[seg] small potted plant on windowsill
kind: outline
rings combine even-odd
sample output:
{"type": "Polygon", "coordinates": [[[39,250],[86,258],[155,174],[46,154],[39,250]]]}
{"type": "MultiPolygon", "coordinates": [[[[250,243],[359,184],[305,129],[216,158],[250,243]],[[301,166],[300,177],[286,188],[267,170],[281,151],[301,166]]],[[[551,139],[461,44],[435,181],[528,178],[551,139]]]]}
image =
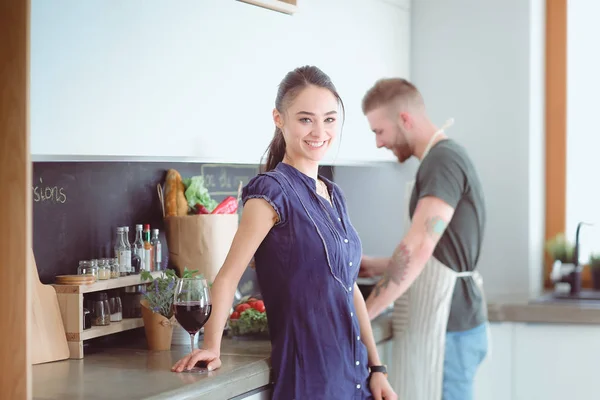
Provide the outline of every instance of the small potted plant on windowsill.
{"type": "Polygon", "coordinates": [[[553,261],[553,265],[552,269],[551,278],[555,282],[560,279],[565,270],[572,270],[575,266],[573,262],[574,245],[566,239],[565,233],[560,233],[547,241],[545,245],[545,248],[548,254],[553,261]]]}
{"type": "Polygon", "coordinates": [[[591,271],[593,286],[593,290],[600,290],[600,253],[594,253],[590,255],[589,266],[591,271]]]}

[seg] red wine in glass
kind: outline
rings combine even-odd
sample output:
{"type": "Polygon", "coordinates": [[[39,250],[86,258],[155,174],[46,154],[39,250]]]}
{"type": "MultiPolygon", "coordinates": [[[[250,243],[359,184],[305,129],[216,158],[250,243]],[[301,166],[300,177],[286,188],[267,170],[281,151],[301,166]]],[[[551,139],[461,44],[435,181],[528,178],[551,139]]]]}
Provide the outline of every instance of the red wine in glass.
{"type": "MultiPolygon", "coordinates": [[[[190,334],[191,349],[192,353],[194,349],[194,338],[196,334],[204,325],[208,320],[212,311],[212,305],[209,287],[205,279],[197,278],[183,278],[178,280],[174,295],[173,310],[175,316],[179,324],[190,334]]],[[[183,372],[207,373],[208,369],[204,367],[196,367],[189,370],[183,372]]]]}
{"type": "Polygon", "coordinates": [[[174,304],[174,313],[177,320],[182,327],[191,335],[195,335],[204,325],[208,320],[211,314],[212,308],[212,304],[204,304],[199,301],[191,301],[189,302],[179,302],[174,304]]]}

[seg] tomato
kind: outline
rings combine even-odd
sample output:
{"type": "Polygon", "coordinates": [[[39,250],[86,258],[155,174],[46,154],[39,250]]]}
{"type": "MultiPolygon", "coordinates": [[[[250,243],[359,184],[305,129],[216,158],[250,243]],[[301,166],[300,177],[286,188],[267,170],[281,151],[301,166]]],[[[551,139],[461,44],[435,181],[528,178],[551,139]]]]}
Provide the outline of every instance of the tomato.
{"type": "Polygon", "coordinates": [[[255,308],[254,305],[258,302],[255,300],[251,301],[248,301],[247,303],[250,307],[251,308],[255,308]]]}
{"type": "Polygon", "coordinates": [[[265,309],[264,302],[259,300],[253,303],[252,308],[260,312],[265,312],[265,309]]]}
{"type": "Polygon", "coordinates": [[[253,297],[252,297],[248,299],[247,303],[249,303],[257,301],[257,299],[253,297]]]}
{"type": "Polygon", "coordinates": [[[239,319],[240,315],[240,313],[236,311],[231,314],[230,319],[234,320],[235,319],[239,319]]]}
{"type": "Polygon", "coordinates": [[[244,311],[251,308],[251,306],[249,304],[245,303],[241,304],[240,304],[235,308],[235,312],[236,311],[241,314],[244,311]]]}

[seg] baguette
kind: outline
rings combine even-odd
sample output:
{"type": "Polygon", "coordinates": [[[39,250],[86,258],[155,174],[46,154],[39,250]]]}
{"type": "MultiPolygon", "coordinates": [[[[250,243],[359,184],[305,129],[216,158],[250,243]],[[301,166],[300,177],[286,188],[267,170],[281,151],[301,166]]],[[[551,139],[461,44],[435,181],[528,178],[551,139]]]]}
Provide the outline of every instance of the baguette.
{"type": "Polygon", "coordinates": [[[169,169],[165,181],[165,194],[164,198],[165,202],[165,217],[176,216],[184,216],[188,214],[188,204],[185,195],[185,188],[181,176],[177,170],[173,169],[169,169]]]}

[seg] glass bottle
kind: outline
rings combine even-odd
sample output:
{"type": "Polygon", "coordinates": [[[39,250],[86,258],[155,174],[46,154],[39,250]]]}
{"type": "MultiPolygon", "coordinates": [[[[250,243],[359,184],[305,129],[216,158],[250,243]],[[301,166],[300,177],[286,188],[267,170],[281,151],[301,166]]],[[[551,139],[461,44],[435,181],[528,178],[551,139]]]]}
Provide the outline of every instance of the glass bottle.
{"type": "Polygon", "coordinates": [[[144,262],[144,252],[143,231],[143,224],[136,224],[136,237],[134,242],[132,246],[132,265],[135,271],[136,267],[133,263],[138,263],[137,268],[137,273],[144,269],[145,269],[144,262]]]}
{"type": "Polygon", "coordinates": [[[132,273],[132,259],[133,257],[132,250],[129,238],[129,229],[128,225],[123,227],[124,235],[124,242],[126,249],[127,253],[129,257],[126,261],[126,271],[127,275],[131,275],[132,273]]]}
{"type": "Polygon", "coordinates": [[[154,271],[160,271],[161,269],[162,246],[159,237],[159,229],[152,229],[152,238],[151,243],[153,252],[154,262],[154,271]]]}
{"type": "Polygon", "coordinates": [[[144,236],[143,241],[144,239],[144,265],[145,265],[144,269],[149,272],[154,271],[153,264],[153,254],[151,240],[150,224],[145,224],[143,232],[144,236]]]}
{"type": "Polygon", "coordinates": [[[121,242],[121,238],[123,231],[121,227],[118,227],[116,230],[116,237],[114,247],[114,258],[119,259],[119,246],[121,242]]]}
{"type": "Polygon", "coordinates": [[[131,258],[129,252],[127,251],[127,247],[125,243],[124,231],[123,227],[117,227],[117,235],[118,241],[116,247],[116,252],[118,260],[119,270],[120,277],[127,276],[127,267],[129,263],[131,258]]]}

